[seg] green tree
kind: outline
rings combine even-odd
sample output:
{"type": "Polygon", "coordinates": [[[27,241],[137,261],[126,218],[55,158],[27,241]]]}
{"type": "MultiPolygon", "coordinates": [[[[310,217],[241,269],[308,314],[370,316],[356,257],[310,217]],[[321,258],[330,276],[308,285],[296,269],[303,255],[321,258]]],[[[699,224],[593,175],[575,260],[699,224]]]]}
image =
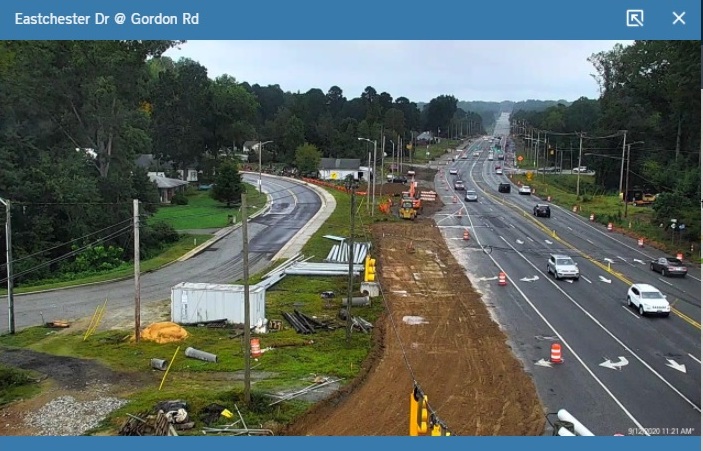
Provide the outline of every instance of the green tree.
{"type": "Polygon", "coordinates": [[[229,207],[234,203],[238,203],[244,190],[244,188],[236,161],[232,160],[225,160],[219,165],[217,173],[215,177],[215,182],[211,190],[211,197],[217,201],[225,203],[229,207]]]}
{"type": "Polygon", "coordinates": [[[317,147],[309,143],[305,143],[297,148],[295,152],[295,163],[300,172],[305,174],[318,171],[322,155],[317,147]]]}

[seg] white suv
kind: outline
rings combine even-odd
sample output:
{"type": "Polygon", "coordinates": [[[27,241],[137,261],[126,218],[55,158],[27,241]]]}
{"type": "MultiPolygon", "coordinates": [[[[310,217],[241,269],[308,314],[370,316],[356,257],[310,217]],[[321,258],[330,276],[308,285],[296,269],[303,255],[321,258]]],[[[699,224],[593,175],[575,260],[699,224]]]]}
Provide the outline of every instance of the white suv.
{"type": "Polygon", "coordinates": [[[664,316],[669,316],[671,308],[669,303],[664,294],[652,285],[639,283],[640,284],[634,284],[628,289],[627,296],[627,305],[638,309],[640,315],[651,314],[658,314],[664,316]]]}
{"type": "Polygon", "coordinates": [[[578,281],[580,277],[580,272],[578,268],[578,264],[570,257],[566,255],[557,254],[553,254],[549,257],[547,269],[548,274],[553,274],[556,279],[573,279],[578,281]]]}
{"type": "Polygon", "coordinates": [[[519,187],[518,193],[522,195],[528,195],[532,194],[531,186],[523,185],[519,187]]]}

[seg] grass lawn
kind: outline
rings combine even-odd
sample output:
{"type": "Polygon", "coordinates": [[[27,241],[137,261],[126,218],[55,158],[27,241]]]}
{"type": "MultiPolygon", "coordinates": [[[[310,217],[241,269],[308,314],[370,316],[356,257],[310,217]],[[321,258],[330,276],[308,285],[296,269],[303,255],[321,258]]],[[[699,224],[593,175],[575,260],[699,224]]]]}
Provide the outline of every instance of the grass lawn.
{"type": "Polygon", "coordinates": [[[617,195],[607,195],[595,184],[592,176],[580,176],[580,200],[576,196],[577,175],[548,175],[534,172],[531,180],[528,180],[526,175],[513,175],[513,182],[519,181],[535,189],[536,194],[542,197],[551,196],[551,202],[571,210],[575,205],[580,206],[579,214],[586,217],[594,214],[595,222],[606,225],[611,221],[614,226],[630,230],[648,241],[659,243],[667,252],[674,253],[689,250],[690,244],[671,244],[671,237],[658,227],[652,224],[653,212],[652,208],[646,206],[636,207],[629,205],[627,211],[627,217],[625,217],[625,206],[617,195]]]}
{"type": "Polygon", "coordinates": [[[35,382],[36,378],[33,372],[20,370],[0,364],[0,407],[9,403],[17,399],[26,399],[39,392],[39,385],[35,382]]]}
{"type": "MultiPolygon", "coordinates": [[[[209,191],[188,191],[187,196],[189,201],[188,205],[164,205],[148,220],[152,223],[158,221],[164,221],[171,225],[177,230],[190,230],[227,227],[228,223],[228,216],[232,215],[238,223],[241,219],[241,213],[238,205],[228,208],[223,204],[211,198],[209,191]]],[[[266,194],[260,194],[255,186],[245,183],[249,208],[249,215],[253,214],[265,205],[267,198],[266,194]]]]}
{"type": "MultiPolygon", "coordinates": [[[[45,280],[32,284],[15,288],[14,293],[22,293],[68,287],[82,284],[100,282],[133,276],[134,267],[132,263],[125,263],[121,267],[105,272],[88,275],[78,275],[75,279],[65,280],[45,280]]],[[[141,270],[143,272],[153,271],[175,260],[197,246],[202,244],[213,236],[211,235],[193,235],[188,234],[180,236],[179,241],[168,247],[160,254],[153,258],[146,260],[140,262],[141,270]]],[[[7,289],[0,290],[0,294],[7,294],[7,289]]]]}
{"type": "MultiPolygon", "coordinates": [[[[231,329],[187,328],[190,336],[181,343],[159,344],[143,341],[137,345],[129,340],[128,331],[111,331],[96,333],[83,342],[83,331],[47,335],[44,328],[30,328],[11,336],[0,337],[0,346],[20,346],[54,354],[98,359],[116,370],[142,373],[153,381],[134,390],[130,404],[112,414],[104,426],[119,427],[127,412],[133,414],[152,408],[156,402],[166,399],[184,399],[196,417],[199,409],[212,402],[217,402],[234,411],[233,404],[237,403],[248,424],[286,423],[306,410],[310,405],[301,402],[289,401],[269,407],[270,400],[264,396],[269,392],[308,386],[313,375],[341,378],[347,383],[357,375],[373,344],[373,335],[356,331],[352,334],[350,347],[346,342],[346,331],[343,327],[310,335],[298,335],[282,317],[282,312],[292,312],[296,309],[321,321],[330,321],[342,325],[336,318],[347,289],[347,277],[301,276],[288,276],[266,292],[267,318],[282,320],[285,330],[259,335],[261,349],[274,348],[252,363],[252,404],[248,409],[240,402],[242,386],[239,377],[221,378],[244,369],[243,356],[244,344],[241,338],[233,337],[231,329]],[[162,390],[157,390],[163,373],[152,371],[149,367],[149,358],[171,359],[178,345],[179,351],[162,390]],[[219,363],[209,363],[184,357],[184,350],[189,346],[215,354],[219,363]],[[321,299],[322,291],[335,291],[334,299],[321,299]],[[265,379],[257,380],[256,372],[265,372],[265,379]]],[[[349,236],[350,197],[345,194],[330,190],[337,202],[337,207],[330,217],[305,246],[303,252],[307,256],[314,255],[316,261],[325,258],[334,242],[322,236],[327,234],[349,236]]],[[[373,299],[370,306],[353,307],[353,314],[374,322],[385,309],[381,299],[373,299]]],[[[368,227],[371,221],[364,208],[360,208],[361,219],[356,221],[356,240],[371,241],[368,227]]],[[[200,434],[199,423],[196,428],[184,434],[200,434]]],[[[359,280],[355,280],[355,296],[359,296],[359,280]]],[[[376,220],[391,220],[377,213],[376,220]]]]}
{"type": "MultiPolygon", "coordinates": [[[[430,145],[428,150],[426,146],[417,146],[413,156],[413,163],[425,164],[439,158],[447,153],[446,150],[450,148],[454,149],[461,142],[456,140],[447,140],[443,139],[440,143],[430,145]],[[427,152],[429,152],[429,156],[427,156],[427,152]]],[[[403,162],[405,166],[407,162],[403,162]]]]}

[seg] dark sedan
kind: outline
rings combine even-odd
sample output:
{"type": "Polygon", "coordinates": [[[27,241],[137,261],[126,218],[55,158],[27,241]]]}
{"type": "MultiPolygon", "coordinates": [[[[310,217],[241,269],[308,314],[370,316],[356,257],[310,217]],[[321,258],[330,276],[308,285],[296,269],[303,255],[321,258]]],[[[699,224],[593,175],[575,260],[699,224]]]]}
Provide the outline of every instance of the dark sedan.
{"type": "Polygon", "coordinates": [[[679,258],[670,257],[663,257],[650,262],[650,270],[661,273],[662,276],[678,276],[685,277],[687,273],[687,268],[679,258]]]}

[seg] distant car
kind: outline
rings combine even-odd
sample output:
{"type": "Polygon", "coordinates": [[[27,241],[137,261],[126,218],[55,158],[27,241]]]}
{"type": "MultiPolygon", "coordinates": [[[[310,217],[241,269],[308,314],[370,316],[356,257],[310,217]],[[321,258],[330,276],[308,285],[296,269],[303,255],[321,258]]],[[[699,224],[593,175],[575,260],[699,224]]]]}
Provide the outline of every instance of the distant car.
{"type": "Polygon", "coordinates": [[[476,157],[477,157],[481,154],[477,151],[475,151],[474,153],[473,151],[473,156],[476,157]]]}
{"type": "Polygon", "coordinates": [[[687,268],[679,258],[670,257],[663,257],[650,262],[650,270],[661,273],[662,276],[678,276],[685,277],[687,274],[687,268]]]}
{"type": "Polygon", "coordinates": [[[524,195],[528,195],[532,194],[532,190],[531,190],[530,186],[525,185],[521,185],[518,191],[519,194],[524,195]]]}
{"type": "Polygon", "coordinates": [[[499,164],[497,165],[495,165],[494,169],[496,170],[501,169],[501,165],[499,164]]]}
{"type": "Polygon", "coordinates": [[[465,200],[468,202],[476,202],[478,201],[478,197],[476,191],[472,190],[468,190],[466,191],[465,200]]]}
{"type": "Polygon", "coordinates": [[[656,314],[664,316],[669,316],[671,308],[669,303],[664,294],[652,285],[640,283],[636,283],[629,288],[627,294],[627,305],[636,308],[643,317],[646,314],[656,314]]]}
{"type": "Polygon", "coordinates": [[[509,183],[500,183],[498,186],[498,191],[501,193],[510,193],[511,191],[511,184],[509,183]]]}
{"type": "Polygon", "coordinates": [[[502,168],[499,168],[495,170],[495,173],[498,175],[502,175],[503,173],[503,172],[502,168]]]}
{"type": "Polygon", "coordinates": [[[583,173],[587,172],[587,167],[585,166],[581,166],[572,169],[572,173],[583,173]]]}
{"type": "Polygon", "coordinates": [[[458,191],[466,190],[465,189],[465,187],[463,181],[459,180],[456,180],[454,184],[454,189],[458,191]]]}
{"type": "Polygon", "coordinates": [[[563,279],[573,279],[578,281],[580,277],[580,272],[577,263],[574,262],[572,258],[566,255],[556,254],[551,254],[548,260],[547,272],[553,274],[556,280],[563,279]]]}
{"type": "Polygon", "coordinates": [[[450,169],[449,172],[450,175],[456,175],[458,174],[458,170],[456,169],[450,169]]]}
{"type": "Polygon", "coordinates": [[[465,154],[460,157],[461,160],[465,160],[468,159],[468,156],[465,154]]]}
{"type": "Polygon", "coordinates": [[[550,218],[551,214],[551,210],[549,205],[541,204],[537,204],[533,209],[533,215],[537,217],[543,217],[550,218]]]}

